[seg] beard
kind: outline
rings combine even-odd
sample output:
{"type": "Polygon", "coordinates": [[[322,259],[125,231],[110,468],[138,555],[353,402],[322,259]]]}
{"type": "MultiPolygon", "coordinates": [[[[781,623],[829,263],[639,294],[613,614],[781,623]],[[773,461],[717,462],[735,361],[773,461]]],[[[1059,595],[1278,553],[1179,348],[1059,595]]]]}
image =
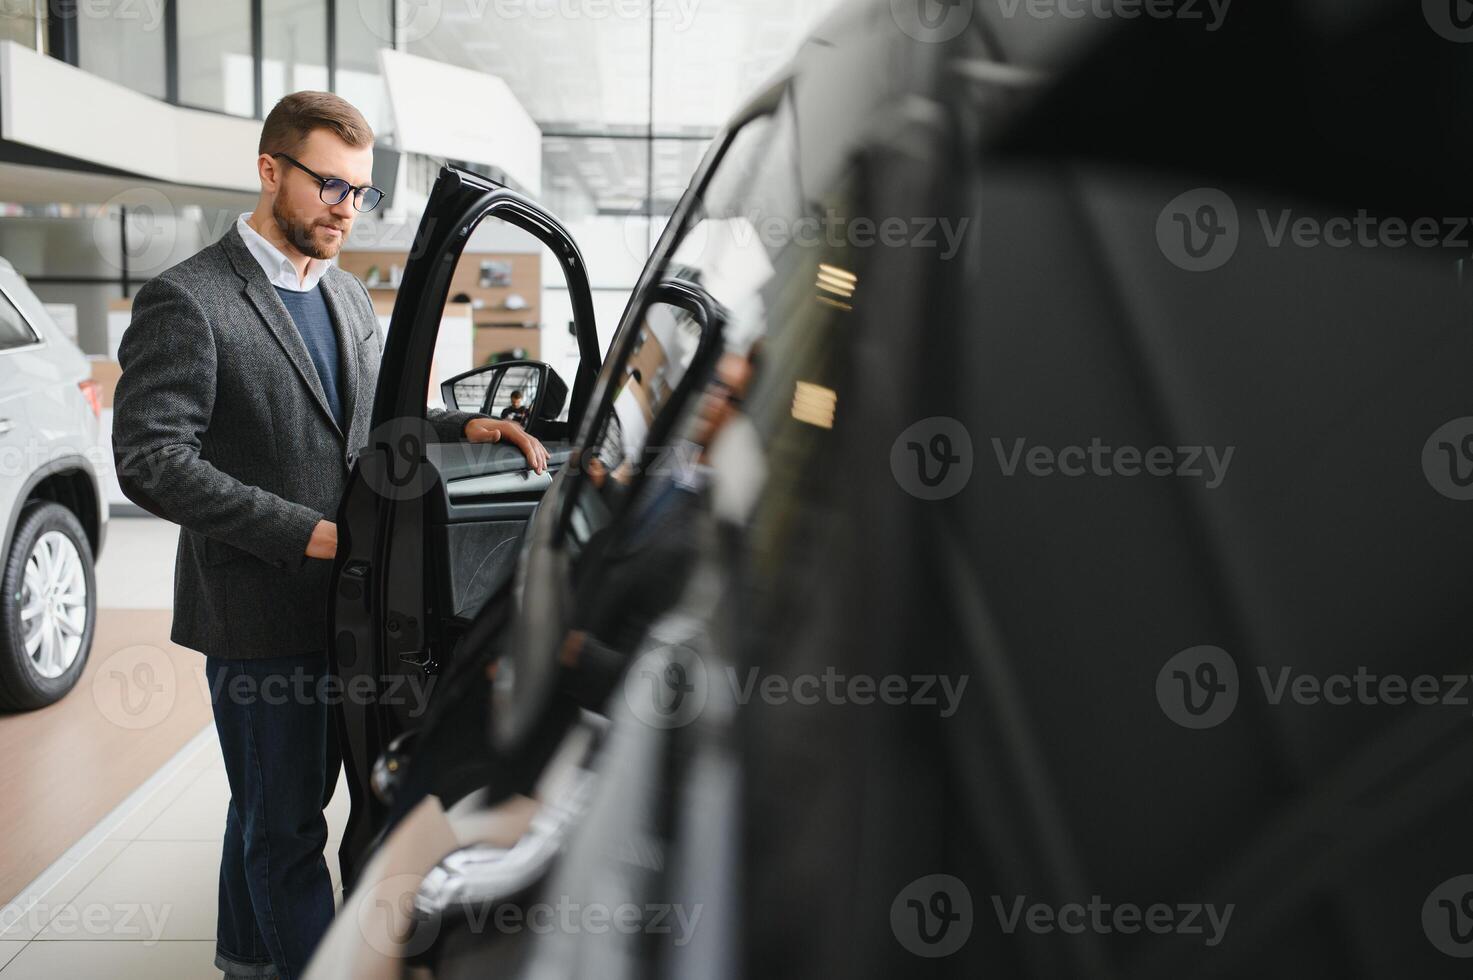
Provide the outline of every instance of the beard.
{"type": "Polygon", "coordinates": [[[329,260],[337,255],[346,236],[346,229],[331,218],[303,223],[294,218],[286,209],[279,196],[272,204],[272,216],[286,240],[303,254],[316,259],[329,260]],[[343,231],[343,235],[334,239],[319,230],[329,227],[338,228],[343,231]]]}

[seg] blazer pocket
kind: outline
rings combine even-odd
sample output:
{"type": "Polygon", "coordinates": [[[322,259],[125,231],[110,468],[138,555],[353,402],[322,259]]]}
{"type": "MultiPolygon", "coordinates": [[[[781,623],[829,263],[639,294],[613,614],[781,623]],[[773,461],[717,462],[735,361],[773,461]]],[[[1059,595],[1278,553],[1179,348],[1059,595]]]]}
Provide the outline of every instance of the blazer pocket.
{"type": "Polygon", "coordinates": [[[250,553],[213,538],[206,537],[205,542],[205,556],[206,564],[211,567],[227,564],[247,557],[251,557],[250,553]]]}

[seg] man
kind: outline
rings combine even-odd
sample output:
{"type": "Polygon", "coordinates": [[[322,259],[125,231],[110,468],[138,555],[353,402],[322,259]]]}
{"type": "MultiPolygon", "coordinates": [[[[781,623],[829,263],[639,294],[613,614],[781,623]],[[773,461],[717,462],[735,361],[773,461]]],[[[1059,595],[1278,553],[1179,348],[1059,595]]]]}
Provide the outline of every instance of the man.
{"type": "Polygon", "coordinates": [[[503,409],[500,415],[501,419],[515,422],[523,426],[527,424],[529,416],[529,410],[523,406],[523,392],[515,389],[510,395],[510,405],[503,409]]]}
{"type": "MultiPolygon", "coordinates": [[[[140,288],[118,355],[123,368],[115,396],[114,441],[118,477],[126,496],[150,512],[180,525],[171,640],[204,653],[215,719],[231,790],[220,873],[216,965],[231,977],[299,977],[333,914],[334,900],[324,856],[326,825],[323,815],[341,763],[325,687],[328,586],[337,540],[334,518],[355,451],[367,443],[381,350],[376,320],[365,286],[332,263],[359,212],[371,210],[381,196],[371,183],[373,133],[357,109],[328,92],[299,92],[280,100],[264,122],[258,148],[259,199],[218,241],[140,288]]],[[[459,412],[429,412],[426,419],[440,439],[514,443],[539,473],[548,461],[543,447],[515,423],[459,412]]]]}

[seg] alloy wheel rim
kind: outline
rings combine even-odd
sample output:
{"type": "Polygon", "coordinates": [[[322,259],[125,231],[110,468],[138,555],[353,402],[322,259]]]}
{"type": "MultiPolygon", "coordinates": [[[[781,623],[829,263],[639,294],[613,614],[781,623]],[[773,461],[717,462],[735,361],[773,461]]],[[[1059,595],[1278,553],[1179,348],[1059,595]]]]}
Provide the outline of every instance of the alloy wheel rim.
{"type": "Polygon", "coordinates": [[[82,559],[71,539],[60,531],[48,531],[37,540],[24,568],[20,615],[25,651],[33,669],[42,677],[52,679],[59,677],[71,667],[81,650],[87,619],[87,583],[82,559]]]}

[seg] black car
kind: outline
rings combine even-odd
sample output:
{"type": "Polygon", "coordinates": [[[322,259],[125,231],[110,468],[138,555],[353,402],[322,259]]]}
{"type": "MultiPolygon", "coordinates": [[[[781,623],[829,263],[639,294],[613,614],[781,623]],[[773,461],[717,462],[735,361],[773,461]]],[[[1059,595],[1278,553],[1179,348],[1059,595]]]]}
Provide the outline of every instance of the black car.
{"type": "MultiPolygon", "coordinates": [[[[464,843],[401,896],[411,910],[387,953],[442,976],[1458,977],[1473,949],[1473,740],[1469,740],[1470,534],[1473,530],[1473,307],[1468,277],[1473,54],[1427,4],[1278,2],[1203,23],[1183,3],[1103,25],[964,3],[965,23],[898,0],[846,5],[716,139],[643,272],[602,365],[578,248],[536,204],[453,169],[440,175],[396,307],[368,446],[340,511],[334,646],[337,670],[386,696],[341,714],[354,808],[341,856],[351,904],[383,884],[370,859],[415,834],[414,811],[430,796],[464,816],[537,798],[516,842],[464,843]],[[469,229],[489,213],[537,235],[564,264],[582,356],[568,386],[535,364],[531,417],[558,462],[551,480],[529,478],[511,449],[426,445],[418,423],[448,277],[469,229]],[[387,690],[433,676],[427,711],[409,712],[387,690]],[[538,930],[532,912],[568,907],[602,912],[538,930]]],[[[515,366],[496,366],[475,394],[484,408],[515,366]]],[[[347,969],[338,935],[314,969],[347,969]]]]}

